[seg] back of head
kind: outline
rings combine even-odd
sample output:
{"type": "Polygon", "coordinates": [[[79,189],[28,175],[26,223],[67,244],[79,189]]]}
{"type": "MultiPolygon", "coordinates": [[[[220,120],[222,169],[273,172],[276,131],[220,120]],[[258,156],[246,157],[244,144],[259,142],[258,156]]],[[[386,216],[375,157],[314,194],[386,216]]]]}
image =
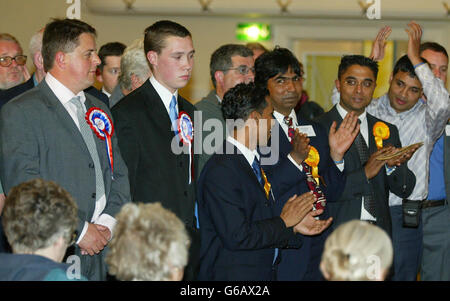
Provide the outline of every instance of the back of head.
{"type": "Polygon", "coordinates": [[[245,45],[246,47],[253,51],[255,50],[259,50],[265,52],[266,52],[269,50],[260,43],[256,42],[250,42],[245,45]]]}
{"type": "Polygon", "coordinates": [[[99,50],[98,55],[101,61],[101,64],[97,67],[99,67],[101,71],[106,63],[105,60],[106,57],[111,56],[122,56],[126,47],[127,46],[122,43],[118,42],[111,42],[101,46],[99,50]]]}
{"type": "Polygon", "coordinates": [[[30,40],[29,48],[31,57],[34,57],[35,54],[42,51],[42,45],[43,35],[44,29],[41,29],[34,34],[30,40]]]}
{"type": "Polygon", "coordinates": [[[351,66],[356,65],[362,66],[371,69],[374,75],[374,78],[377,79],[378,71],[378,63],[375,61],[367,57],[360,55],[346,55],[342,57],[338,70],[338,79],[341,79],[341,77],[351,66]]]}
{"type": "Polygon", "coordinates": [[[215,74],[216,71],[223,71],[227,70],[232,67],[232,57],[235,56],[248,57],[252,57],[253,55],[252,51],[244,45],[236,44],[227,44],[222,46],[215,50],[211,56],[210,63],[210,74],[214,87],[216,87],[216,83],[215,74]]]}
{"type": "Polygon", "coordinates": [[[183,38],[188,36],[191,37],[190,32],[183,26],[179,24],[172,21],[167,20],[163,20],[155,23],[145,29],[144,36],[144,50],[146,55],[150,51],[154,51],[159,54],[160,54],[163,48],[165,48],[165,40],[169,37],[174,36],[183,38]]]}
{"type": "Polygon", "coordinates": [[[392,264],[393,256],[392,244],[388,235],[380,228],[363,221],[353,220],[339,226],[327,239],[322,257],[321,268],[329,280],[340,281],[358,281],[383,279],[382,273],[387,271],[392,264]]]}
{"type": "Polygon", "coordinates": [[[267,83],[269,79],[279,74],[283,74],[287,72],[290,66],[294,73],[301,77],[303,75],[302,72],[301,67],[299,62],[292,52],[286,48],[281,48],[277,46],[274,50],[266,52],[261,55],[256,59],[255,64],[255,83],[263,87],[267,87],[267,83]]]}
{"type": "Polygon", "coordinates": [[[26,182],[12,188],[6,200],[3,215],[3,222],[5,233],[12,248],[15,253],[32,253],[40,249],[46,248],[52,245],[61,235],[68,244],[72,238],[72,235],[76,228],[77,222],[77,206],[68,192],[54,182],[35,179],[30,181],[26,182]]]}
{"type": "Polygon", "coordinates": [[[160,203],[137,204],[129,203],[124,206],[116,217],[117,222],[114,237],[110,243],[110,251],[107,256],[106,260],[109,266],[109,272],[120,280],[128,281],[133,280],[156,281],[171,280],[174,269],[183,270],[187,263],[189,242],[189,238],[185,229],[184,225],[177,216],[168,210],[163,208],[160,203]]]}
{"type": "Polygon", "coordinates": [[[421,54],[426,50],[432,50],[432,51],[444,54],[447,58],[448,60],[448,54],[445,48],[441,45],[435,42],[425,42],[420,45],[420,48],[419,53],[421,54]]]}
{"type": "MultiPolygon", "coordinates": [[[[413,78],[418,76],[415,73],[414,67],[411,62],[407,55],[404,55],[397,61],[394,67],[393,74],[394,77],[398,72],[405,72],[409,74],[409,76],[413,78]]],[[[425,62],[427,61],[422,58],[420,59],[424,60],[425,62]]]]}
{"type": "Polygon", "coordinates": [[[261,114],[267,105],[265,98],[265,90],[258,87],[253,83],[246,84],[244,83],[240,83],[226,92],[223,99],[221,107],[222,113],[225,120],[231,120],[235,121],[240,120],[246,121],[252,111],[257,111],[261,114]]]}
{"type": "Polygon", "coordinates": [[[132,89],[132,78],[131,78],[133,74],[143,81],[150,76],[150,70],[148,62],[144,52],[144,42],[142,38],[136,40],[130,45],[126,48],[121,58],[121,72],[118,79],[121,89],[131,91],[132,89]]]}
{"type": "Polygon", "coordinates": [[[79,36],[84,33],[89,33],[96,37],[96,30],[85,22],[74,19],[55,19],[55,20],[46,25],[43,36],[42,48],[42,52],[44,63],[44,69],[47,73],[53,66],[55,57],[57,52],[71,53],[79,44],[79,36]]]}

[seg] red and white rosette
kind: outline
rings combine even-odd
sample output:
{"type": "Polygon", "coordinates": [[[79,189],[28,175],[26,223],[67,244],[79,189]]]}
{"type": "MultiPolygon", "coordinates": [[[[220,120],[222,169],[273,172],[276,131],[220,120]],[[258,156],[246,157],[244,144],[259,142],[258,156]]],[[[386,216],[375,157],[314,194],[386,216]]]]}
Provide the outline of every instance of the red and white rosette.
{"type": "Polygon", "coordinates": [[[183,144],[188,145],[189,155],[190,160],[189,167],[189,185],[193,180],[193,154],[192,150],[194,131],[192,120],[188,114],[184,111],[180,111],[178,118],[178,124],[177,126],[180,140],[183,144]]]}
{"type": "Polygon", "coordinates": [[[112,147],[111,138],[113,134],[114,130],[113,124],[110,117],[102,110],[97,107],[92,107],[86,112],[85,118],[87,122],[98,138],[105,141],[109,164],[110,166],[112,176],[113,174],[113,168],[114,164],[112,147]]]}

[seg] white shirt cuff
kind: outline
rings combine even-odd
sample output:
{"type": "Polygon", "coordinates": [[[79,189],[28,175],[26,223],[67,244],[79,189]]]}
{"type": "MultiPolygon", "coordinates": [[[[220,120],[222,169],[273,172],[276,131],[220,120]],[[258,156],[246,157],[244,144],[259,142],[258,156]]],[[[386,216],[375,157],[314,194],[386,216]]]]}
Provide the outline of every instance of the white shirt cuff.
{"type": "Polygon", "coordinates": [[[113,231],[116,224],[116,219],[111,216],[107,214],[101,214],[94,223],[97,224],[107,227],[110,230],[111,234],[110,240],[112,239],[113,235],[113,231]]]}
{"type": "Polygon", "coordinates": [[[336,163],[335,161],[335,163],[338,169],[342,172],[343,172],[345,166],[345,162],[340,163],[336,163]]]}
{"type": "Polygon", "coordinates": [[[297,163],[291,156],[289,153],[288,156],[287,156],[290,161],[302,172],[303,172],[303,170],[302,166],[297,163]]]}
{"type": "Polygon", "coordinates": [[[78,240],[77,240],[76,244],[79,244],[80,242],[83,238],[88,228],[88,222],[86,222],[85,221],[84,226],[80,235],[79,236],[78,240]]]}

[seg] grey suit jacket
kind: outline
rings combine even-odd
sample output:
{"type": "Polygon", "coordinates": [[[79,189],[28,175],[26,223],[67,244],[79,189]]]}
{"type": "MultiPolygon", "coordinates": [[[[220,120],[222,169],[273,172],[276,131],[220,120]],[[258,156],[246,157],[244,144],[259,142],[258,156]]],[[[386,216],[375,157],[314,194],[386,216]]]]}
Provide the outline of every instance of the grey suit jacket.
{"type": "MultiPolygon", "coordinates": [[[[200,101],[195,104],[196,110],[201,111],[202,115],[201,121],[202,121],[201,136],[197,134],[197,139],[195,143],[201,142],[202,152],[199,158],[198,170],[197,175],[199,177],[201,171],[206,163],[212,155],[216,149],[217,149],[221,146],[223,141],[227,136],[227,132],[225,122],[222,114],[221,107],[216,95],[216,91],[212,90],[209,94],[200,101]],[[211,119],[215,119],[221,122],[222,130],[222,136],[217,136],[218,139],[212,140],[213,136],[207,137],[217,129],[211,127],[211,130],[204,129],[206,123],[206,129],[212,124],[206,122],[211,119]],[[212,149],[209,147],[212,146],[212,149]]],[[[216,133],[220,135],[220,131],[216,133]]]]}
{"type": "MultiPolygon", "coordinates": [[[[78,233],[80,234],[85,221],[90,222],[94,212],[96,198],[95,194],[96,189],[94,164],[80,132],[67,111],[46,83],[42,81],[38,86],[28,91],[12,101],[4,105],[0,113],[0,155],[0,176],[6,194],[13,187],[25,181],[35,178],[40,178],[53,181],[59,184],[71,194],[78,206],[78,233]]],[[[107,203],[103,212],[113,217],[118,213],[124,203],[130,201],[130,197],[127,167],[121,157],[116,135],[113,133],[112,142],[114,165],[114,180],[112,176],[107,157],[105,142],[94,135],[95,140],[102,169],[107,203]]],[[[112,118],[109,108],[102,102],[86,93],[86,108],[99,107],[112,118]]]]}

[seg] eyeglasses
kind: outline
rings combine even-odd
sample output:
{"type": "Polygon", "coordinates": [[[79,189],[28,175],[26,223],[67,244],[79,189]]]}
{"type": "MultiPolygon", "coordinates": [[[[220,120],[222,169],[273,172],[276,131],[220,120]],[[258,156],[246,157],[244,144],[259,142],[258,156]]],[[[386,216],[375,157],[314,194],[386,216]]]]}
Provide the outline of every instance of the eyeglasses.
{"type": "Polygon", "coordinates": [[[17,65],[25,65],[27,60],[27,56],[25,55],[18,55],[14,57],[7,56],[1,57],[0,58],[0,66],[5,67],[9,67],[12,63],[13,60],[15,60],[17,65]]]}
{"type": "Polygon", "coordinates": [[[233,68],[231,68],[224,70],[221,71],[236,70],[241,74],[244,75],[247,75],[250,70],[251,70],[254,75],[255,71],[255,68],[253,67],[249,67],[245,65],[240,65],[240,66],[233,68]]]}

